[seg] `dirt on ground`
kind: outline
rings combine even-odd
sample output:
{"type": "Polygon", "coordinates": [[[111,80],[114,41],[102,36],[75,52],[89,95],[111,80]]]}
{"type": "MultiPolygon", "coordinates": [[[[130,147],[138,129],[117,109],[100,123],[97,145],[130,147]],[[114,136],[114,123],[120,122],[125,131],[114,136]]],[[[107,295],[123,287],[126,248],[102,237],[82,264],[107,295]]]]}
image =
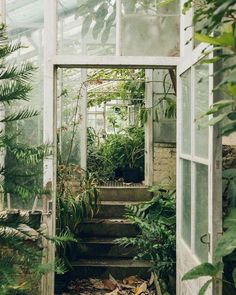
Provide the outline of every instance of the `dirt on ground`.
{"type": "Polygon", "coordinates": [[[79,279],[71,282],[68,287],[69,292],[63,293],[63,295],[124,295],[154,295],[159,294],[158,289],[160,285],[153,274],[148,281],[143,280],[135,276],[131,276],[122,280],[117,280],[110,275],[108,279],[98,279],[92,278],[80,280],[79,279]]]}

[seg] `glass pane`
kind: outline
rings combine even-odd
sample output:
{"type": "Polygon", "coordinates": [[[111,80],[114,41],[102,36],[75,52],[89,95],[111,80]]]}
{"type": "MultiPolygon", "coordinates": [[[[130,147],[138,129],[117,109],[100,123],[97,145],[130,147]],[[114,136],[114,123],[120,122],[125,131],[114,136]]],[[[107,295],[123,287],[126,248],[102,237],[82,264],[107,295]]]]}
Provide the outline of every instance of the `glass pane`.
{"type": "MultiPolygon", "coordinates": [[[[14,65],[19,65],[28,62],[32,62],[37,69],[33,72],[33,78],[31,84],[32,90],[29,96],[30,102],[19,102],[10,105],[10,112],[18,111],[19,109],[30,108],[38,111],[39,115],[28,119],[6,124],[6,128],[9,134],[16,132],[20,132],[16,139],[16,143],[23,146],[34,147],[39,146],[43,141],[43,25],[44,21],[43,14],[43,1],[39,0],[30,1],[20,0],[6,0],[6,21],[9,40],[13,42],[20,42],[23,47],[8,57],[8,62],[14,65]]],[[[26,173],[32,173],[33,170],[37,176],[31,177],[26,176],[20,177],[15,177],[14,184],[6,179],[6,187],[7,193],[10,193],[11,207],[17,209],[32,209],[36,196],[40,198],[37,204],[37,208],[41,209],[41,198],[43,183],[43,163],[42,161],[33,167],[31,163],[23,164],[19,164],[15,158],[8,152],[6,159],[6,169],[20,169],[26,173]]]]}
{"type": "Polygon", "coordinates": [[[203,261],[207,261],[208,259],[208,246],[202,243],[200,240],[202,236],[208,233],[208,167],[205,165],[200,164],[196,164],[196,178],[195,182],[196,190],[196,201],[195,206],[196,210],[195,217],[195,250],[196,254],[202,262],[203,261]]]}
{"type": "Polygon", "coordinates": [[[60,0],[58,3],[58,38],[59,52],[65,54],[95,55],[99,56],[104,55],[115,55],[116,25],[115,19],[116,17],[116,1],[112,0],[108,1],[104,0],[85,0],[81,1],[73,0],[60,0]]]}
{"type": "Polygon", "coordinates": [[[195,119],[196,117],[195,126],[195,155],[204,158],[208,158],[208,137],[209,129],[210,128],[206,127],[208,121],[208,117],[204,117],[201,119],[198,118],[207,111],[209,104],[209,69],[208,65],[197,65],[195,68],[195,119]]]}
{"type": "Polygon", "coordinates": [[[183,238],[190,247],[191,244],[191,163],[190,161],[182,160],[182,211],[182,236],[183,238]]]}
{"type": "Polygon", "coordinates": [[[172,73],[175,77],[175,72],[171,69],[154,69],[153,72],[153,125],[153,139],[155,143],[176,143],[176,105],[175,80],[172,79],[170,73],[172,73]]]}
{"type": "Polygon", "coordinates": [[[190,69],[184,73],[181,77],[182,91],[182,99],[181,101],[182,105],[181,116],[181,123],[182,127],[181,134],[182,132],[181,141],[181,149],[182,153],[189,154],[191,154],[191,102],[191,69],[190,69]]]}
{"type": "Polygon", "coordinates": [[[121,37],[121,55],[134,56],[134,55],[147,56],[179,56],[179,42],[180,10],[178,1],[161,7],[156,0],[144,1],[140,0],[132,1],[122,0],[121,37]]]}
{"type": "Polygon", "coordinates": [[[59,72],[58,89],[58,122],[59,154],[59,165],[66,165],[70,164],[79,165],[80,163],[80,146],[81,126],[81,122],[84,118],[81,108],[81,103],[83,95],[82,80],[81,71],[83,70],[77,69],[59,69],[58,74],[59,72]]]}

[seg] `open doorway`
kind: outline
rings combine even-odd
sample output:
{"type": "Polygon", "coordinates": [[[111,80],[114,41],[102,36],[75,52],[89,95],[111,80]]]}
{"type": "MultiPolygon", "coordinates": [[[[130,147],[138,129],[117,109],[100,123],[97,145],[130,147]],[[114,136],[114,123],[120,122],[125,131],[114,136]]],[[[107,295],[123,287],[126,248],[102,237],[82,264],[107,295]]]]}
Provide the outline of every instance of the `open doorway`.
{"type": "Polygon", "coordinates": [[[94,176],[98,184],[104,186],[149,186],[153,184],[153,178],[154,144],[160,142],[168,143],[175,142],[176,132],[175,118],[176,114],[176,76],[174,68],[164,69],[124,68],[95,68],[91,69],[81,68],[59,68],[58,75],[58,165],[76,165],[94,176]]]}

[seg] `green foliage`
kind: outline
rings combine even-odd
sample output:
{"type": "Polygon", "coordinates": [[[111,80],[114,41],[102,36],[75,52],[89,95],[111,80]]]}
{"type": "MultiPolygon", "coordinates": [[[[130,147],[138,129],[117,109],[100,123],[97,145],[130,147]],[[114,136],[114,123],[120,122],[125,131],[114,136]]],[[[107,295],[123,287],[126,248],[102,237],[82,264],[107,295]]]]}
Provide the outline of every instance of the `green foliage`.
{"type": "Polygon", "coordinates": [[[218,100],[221,100],[212,105],[205,115],[213,115],[214,117],[209,123],[209,125],[214,125],[221,122],[221,128],[220,135],[223,136],[223,135],[227,136],[236,131],[236,118],[235,114],[236,108],[236,64],[235,60],[236,56],[236,15],[235,0],[227,0],[223,1],[219,0],[196,0],[198,1],[190,0],[184,4],[184,11],[185,11],[194,6],[195,10],[193,21],[193,25],[198,28],[196,32],[195,37],[198,41],[206,43],[215,47],[205,50],[203,53],[204,58],[203,63],[216,63],[220,68],[215,75],[220,77],[220,81],[215,90],[221,90],[221,92],[218,100]],[[227,99],[222,99],[220,95],[225,95],[227,99]],[[209,58],[209,54],[214,54],[213,58],[209,58]]]}
{"type": "MultiPolygon", "coordinates": [[[[49,153],[47,146],[32,146],[19,143],[19,137],[22,130],[16,130],[19,125],[16,125],[18,122],[36,116],[39,112],[25,108],[18,107],[22,101],[28,101],[30,96],[32,75],[36,68],[31,63],[27,63],[16,65],[9,63],[8,57],[22,47],[20,44],[10,44],[7,38],[5,25],[0,25],[0,102],[5,111],[5,117],[0,119],[2,123],[0,134],[0,141],[1,157],[5,156],[5,165],[0,166],[0,194],[11,193],[22,201],[22,199],[29,201],[30,197],[42,194],[41,183],[41,174],[42,160],[45,155],[49,153]],[[14,112],[15,103],[17,103],[17,111],[14,112]]],[[[40,279],[43,274],[54,271],[62,272],[61,263],[42,264],[42,239],[46,239],[56,243],[57,237],[52,238],[45,235],[41,229],[35,229],[31,228],[32,224],[29,218],[18,211],[9,211],[0,213],[0,294],[4,295],[37,294],[40,286],[40,279]]],[[[69,236],[59,237],[58,243],[62,240],[70,240],[69,236]]]]}
{"type": "MultiPolygon", "coordinates": [[[[226,218],[224,223],[226,230],[222,236],[218,241],[216,248],[215,255],[219,262],[223,258],[225,260],[234,261],[236,246],[236,238],[235,234],[236,230],[236,213],[235,209],[232,209],[226,218]]],[[[206,283],[201,289],[197,295],[204,295],[206,292],[211,282],[221,281],[222,279],[221,277],[224,266],[225,265],[221,262],[214,264],[204,262],[192,269],[183,276],[182,280],[187,280],[196,279],[200,277],[211,277],[211,280],[206,283]]],[[[234,281],[236,288],[235,274],[236,270],[236,266],[234,265],[231,275],[234,281]]],[[[232,285],[231,282],[226,282],[230,285],[232,285]]]]}
{"type": "MultiPolygon", "coordinates": [[[[127,167],[140,169],[142,172],[144,169],[144,131],[143,127],[130,127],[125,129],[124,129],[117,133],[113,134],[108,134],[103,142],[98,142],[91,140],[88,143],[88,171],[96,176],[99,181],[114,180],[117,169],[123,169],[127,167]]],[[[96,134],[95,137],[92,138],[96,138],[96,134]]],[[[91,135],[89,138],[91,139],[91,135]]]]}
{"type": "Polygon", "coordinates": [[[57,184],[57,236],[63,235],[62,237],[69,235],[69,237],[73,237],[73,239],[58,245],[58,249],[57,253],[59,257],[64,259],[64,260],[70,268],[70,260],[73,255],[73,245],[77,244],[76,235],[78,232],[80,223],[86,218],[92,218],[94,214],[98,210],[99,194],[94,177],[89,173],[84,171],[76,165],[58,165],[57,184]]]}
{"type": "Polygon", "coordinates": [[[153,187],[152,191],[154,192],[155,196],[151,201],[148,201],[138,205],[131,205],[127,206],[127,210],[126,217],[140,228],[140,233],[137,237],[131,238],[121,238],[116,240],[118,244],[125,246],[134,246],[137,250],[137,255],[133,258],[138,259],[145,259],[153,262],[152,270],[161,278],[168,279],[168,275],[172,275],[175,276],[175,265],[176,257],[175,242],[176,244],[175,235],[176,220],[175,203],[175,192],[164,189],[160,187],[153,187]]]}

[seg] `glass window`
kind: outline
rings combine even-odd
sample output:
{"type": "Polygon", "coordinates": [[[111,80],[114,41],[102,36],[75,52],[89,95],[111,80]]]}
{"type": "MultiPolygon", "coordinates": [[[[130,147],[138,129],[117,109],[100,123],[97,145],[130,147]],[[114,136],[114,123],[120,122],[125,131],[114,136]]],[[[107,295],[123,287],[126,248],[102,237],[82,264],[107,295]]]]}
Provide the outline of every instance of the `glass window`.
{"type": "Polygon", "coordinates": [[[195,80],[194,78],[195,84],[194,86],[195,90],[195,155],[204,158],[208,158],[208,139],[209,129],[207,125],[208,117],[206,116],[200,119],[200,118],[207,110],[209,106],[208,102],[209,100],[209,69],[208,65],[197,65],[195,68],[195,80]]]}
{"type": "Polygon", "coordinates": [[[147,56],[179,56],[179,30],[180,10],[178,1],[164,6],[159,4],[157,0],[145,1],[140,0],[132,1],[122,0],[121,34],[121,55],[125,55],[130,56],[134,55],[147,56]]]}
{"type": "Polygon", "coordinates": [[[186,160],[182,160],[182,236],[183,238],[190,247],[191,244],[191,162],[186,160]]]}
{"type": "Polygon", "coordinates": [[[99,56],[104,55],[115,55],[116,28],[116,24],[115,20],[116,16],[116,0],[85,0],[81,1],[73,0],[58,0],[58,40],[59,52],[65,54],[95,55],[99,56]]]}
{"type": "Polygon", "coordinates": [[[100,56],[104,55],[149,56],[179,56],[179,30],[180,11],[178,1],[164,6],[159,4],[156,0],[147,1],[145,0],[134,0],[130,1],[124,0],[85,0],[81,1],[73,0],[58,0],[58,49],[60,53],[65,54],[95,55],[100,56]]]}
{"type": "MultiPolygon", "coordinates": [[[[195,204],[195,211],[196,209],[195,216],[195,250],[196,254],[201,261],[208,261],[208,246],[202,243],[200,239],[203,235],[208,234],[208,166],[200,164],[196,164],[196,174],[195,185],[196,189],[195,204]]],[[[205,240],[209,239],[206,236],[205,240]]]]}
{"type": "Polygon", "coordinates": [[[181,139],[182,137],[181,148],[181,152],[187,154],[191,154],[191,102],[191,71],[190,69],[184,73],[181,77],[182,87],[182,101],[181,99],[182,106],[182,110],[181,112],[182,116],[181,120],[182,130],[181,129],[182,134],[181,139]]]}

